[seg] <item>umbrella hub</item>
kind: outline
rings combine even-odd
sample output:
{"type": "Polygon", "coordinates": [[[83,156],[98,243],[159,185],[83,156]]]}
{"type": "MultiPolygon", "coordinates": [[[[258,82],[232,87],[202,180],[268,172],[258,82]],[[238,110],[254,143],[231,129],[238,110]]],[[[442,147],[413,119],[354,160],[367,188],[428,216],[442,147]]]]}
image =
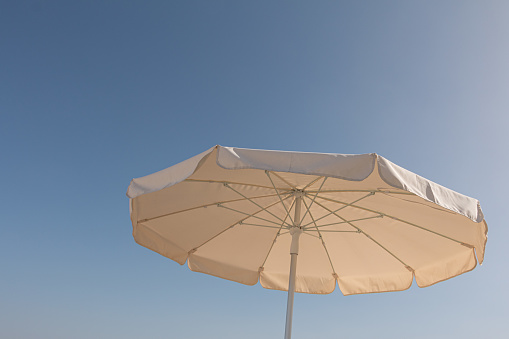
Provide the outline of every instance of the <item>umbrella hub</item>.
{"type": "Polygon", "coordinates": [[[292,191],[292,195],[296,198],[300,197],[300,198],[304,196],[305,194],[306,193],[302,190],[298,189],[295,189],[292,191]]]}

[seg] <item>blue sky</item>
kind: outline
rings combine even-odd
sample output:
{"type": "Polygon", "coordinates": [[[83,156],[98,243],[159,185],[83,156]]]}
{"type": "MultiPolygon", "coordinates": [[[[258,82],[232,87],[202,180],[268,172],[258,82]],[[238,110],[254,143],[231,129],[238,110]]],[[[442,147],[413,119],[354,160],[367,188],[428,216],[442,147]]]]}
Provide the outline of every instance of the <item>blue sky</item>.
{"type": "Polygon", "coordinates": [[[286,307],[286,293],[242,285],[193,272],[138,245],[132,240],[126,192],[130,180],[170,166],[218,144],[252,148],[341,153],[378,153],[396,163],[434,181],[480,200],[490,228],[485,263],[470,273],[422,290],[415,286],[404,292],[343,297],[339,291],[327,296],[296,295],[293,338],[506,338],[509,307],[505,213],[507,206],[509,75],[509,4],[505,1],[250,1],[0,1],[0,143],[2,187],[0,253],[0,336],[7,338],[282,338],[286,307]]]}

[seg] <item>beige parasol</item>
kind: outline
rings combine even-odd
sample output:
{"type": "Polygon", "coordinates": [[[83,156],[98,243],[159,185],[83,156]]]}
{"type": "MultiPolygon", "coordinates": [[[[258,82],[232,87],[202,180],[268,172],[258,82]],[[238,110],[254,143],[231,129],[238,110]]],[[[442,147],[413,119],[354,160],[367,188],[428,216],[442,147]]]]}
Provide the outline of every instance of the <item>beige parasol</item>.
{"type": "Polygon", "coordinates": [[[376,154],[351,155],[272,151],[216,146],[198,155],[164,170],[132,181],[128,189],[135,242],[182,264],[186,262],[191,270],[250,285],[259,282],[265,288],[289,291],[285,338],[290,338],[294,291],[321,294],[331,293],[337,284],[344,295],[405,290],[410,287],[414,278],[418,286],[425,287],[472,270],[477,262],[482,263],[487,239],[487,226],[478,201],[443,187],[398,166],[376,154]]]}

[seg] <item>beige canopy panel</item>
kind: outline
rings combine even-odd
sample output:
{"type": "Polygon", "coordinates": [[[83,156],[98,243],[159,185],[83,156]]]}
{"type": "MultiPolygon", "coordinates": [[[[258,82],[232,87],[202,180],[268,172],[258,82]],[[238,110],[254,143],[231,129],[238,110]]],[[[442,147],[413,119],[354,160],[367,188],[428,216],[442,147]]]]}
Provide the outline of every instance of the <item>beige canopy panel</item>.
{"type": "Polygon", "coordinates": [[[191,270],[251,285],[260,282],[264,288],[288,290],[292,235],[298,227],[300,236],[293,253],[298,253],[295,286],[297,292],[325,294],[333,291],[337,283],[344,295],[404,290],[410,287],[414,277],[418,286],[425,287],[472,270],[478,261],[482,264],[487,236],[487,226],[478,201],[434,183],[396,165],[376,154],[349,155],[272,151],[216,146],[198,155],[164,170],[132,181],[127,192],[130,202],[133,233],[136,242],[181,264],[187,263],[191,270]]]}

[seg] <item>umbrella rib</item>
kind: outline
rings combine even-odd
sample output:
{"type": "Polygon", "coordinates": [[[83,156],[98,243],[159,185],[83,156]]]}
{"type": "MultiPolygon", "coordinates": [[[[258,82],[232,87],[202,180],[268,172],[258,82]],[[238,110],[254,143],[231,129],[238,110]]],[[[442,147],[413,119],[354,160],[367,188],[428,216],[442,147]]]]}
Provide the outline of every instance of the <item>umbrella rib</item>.
{"type": "MultiPolygon", "coordinates": [[[[263,262],[261,266],[260,265],[260,270],[263,270],[263,268],[266,262],[275,243],[277,239],[277,237],[281,235],[281,230],[283,227],[284,223],[282,223],[279,228],[279,229],[274,238],[271,245],[263,262]]],[[[288,217],[289,217],[290,213],[288,212],[285,217],[284,220],[285,222],[288,217]]],[[[295,200],[294,200],[291,205],[289,211],[294,206],[295,202],[295,200]]]]}
{"type": "MultiPolygon", "coordinates": [[[[211,241],[219,236],[236,225],[242,222],[251,217],[256,217],[255,215],[263,211],[265,209],[261,209],[236,222],[232,224],[215,235],[204,242],[198,246],[194,247],[190,252],[196,252],[196,250],[211,241]]],[[[276,202],[266,207],[267,208],[269,208],[275,205],[280,202],[276,202]]],[[[280,229],[283,227],[284,223],[282,223],[280,227],[280,229]]],[[[287,199],[292,196],[288,196],[290,197],[284,198],[287,199]]]]}
{"type": "MultiPolygon", "coordinates": [[[[279,223],[273,221],[260,217],[253,215],[251,215],[248,213],[238,210],[225,206],[221,204],[219,204],[216,206],[223,208],[239,213],[258,219],[271,223],[277,225],[279,225],[279,223]]],[[[273,206],[280,202],[279,201],[265,208],[259,207],[262,209],[257,212],[258,213],[267,209],[266,208],[272,207],[273,206]]],[[[288,223],[287,226],[289,227],[288,223]]]]}
{"type": "MultiPolygon", "coordinates": [[[[327,180],[327,177],[324,177],[324,179],[318,190],[314,196],[310,204],[307,208],[305,213],[301,219],[301,222],[305,218],[308,212],[310,212],[310,209],[315,201],[326,180],[327,180]]],[[[303,226],[300,227],[303,228],[303,226]]]]}
{"type": "Polygon", "coordinates": [[[250,226],[257,227],[271,228],[275,229],[279,229],[281,227],[272,226],[257,224],[247,223],[240,221],[239,224],[240,225],[250,226]]]}
{"type": "MultiPolygon", "coordinates": [[[[349,206],[354,206],[353,204],[359,201],[371,196],[375,194],[374,191],[370,191],[368,194],[350,203],[345,203],[344,206],[343,206],[338,209],[334,211],[328,211],[331,212],[315,220],[318,221],[328,216],[332,215],[332,214],[341,210],[349,206]]],[[[301,227],[305,228],[313,223],[314,222],[311,222],[301,227]]],[[[329,199],[318,196],[320,198],[329,200],[329,199]]]]}
{"type": "Polygon", "coordinates": [[[304,231],[303,234],[309,236],[319,239],[320,239],[320,237],[316,235],[309,233],[309,231],[304,231]]]}
{"type": "MultiPolygon", "coordinates": [[[[305,190],[317,181],[322,178],[324,177],[322,176],[320,176],[316,178],[309,183],[303,188],[302,187],[303,192],[305,190]]],[[[321,188],[320,186],[320,189],[317,191],[320,192],[321,188]]]]}
{"type": "Polygon", "coordinates": [[[287,215],[292,223],[292,224],[294,223],[293,220],[290,215],[289,211],[286,206],[283,202],[283,201],[280,195],[278,190],[277,190],[273,181],[270,175],[270,171],[265,171],[265,172],[269,179],[281,202],[284,208],[287,213],[287,215]]]}
{"type": "Polygon", "coordinates": [[[442,212],[451,214],[455,214],[455,212],[446,209],[440,206],[437,207],[428,205],[424,203],[416,201],[408,200],[400,197],[392,196],[388,194],[385,193],[387,192],[381,192],[383,193],[387,196],[389,197],[410,203],[421,205],[426,207],[434,209],[442,212]]]}
{"type": "MultiPolygon", "coordinates": [[[[423,230],[439,236],[455,242],[470,248],[474,248],[474,246],[470,244],[466,243],[429,229],[424,227],[402,219],[396,217],[382,212],[370,209],[355,205],[352,203],[349,204],[347,203],[319,196],[319,198],[329,201],[341,204],[347,205],[351,207],[363,210],[374,213],[391,218],[391,219],[405,223],[409,225],[423,230]]],[[[348,206],[343,206],[346,207],[348,206]]]]}
{"type": "MultiPolygon", "coordinates": [[[[333,212],[334,215],[342,220],[346,222],[351,226],[355,228],[358,232],[363,234],[369,239],[372,241],[398,261],[405,266],[408,270],[413,271],[413,268],[412,268],[397,256],[377,241],[367,233],[352,223],[348,221],[335,212],[333,212]]],[[[327,210],[330,211],[326,206],[324,206],[318,202],[316,202],[318,205],[327,210]]]]}
{"type": "MultiPolygon", "coordinates": [[[[337,225],[342,224],[344,224],[348,222],[353,222],[366,220],[379,218],[383,217],[383,215],[379,215],[377,216],[369,217],[356,219],[352,220],[338,222],[326,224],[320,225],[316,225],[317,228],[321,228],[324,227],[337,225]]],[[[327,232],[327,230],[320,230],[323,232],[327,232]]]]}
{"type": "MultiPolygon", "coordinates": [[[[354,230],[356,231],[348,230],[322,230],[319,232],[326,233],[359,233],[361,232],[354,230]]],[[[309,229],[305,231],[308,232],[316,232],[315,230],[309,229]]]]}
{"type": "MultiPolygon", "coordinates": [[[[373,191],[386,194],[395,194],[404,195],[415,196],[415,194],[409,192],[405,192],[391,191],[378,189],[376,190],[322,190],[321,193],[347,193],[368,192],[373,192],[373,191]]],[[[308,190],[306,192],[310,193],[314,193],[317,191],[315,190],[308,190]]]]}
{"type": "MultiPolygon", "coordinates": [[[[192,182],[208,183],[223,184],[227,183],[225,184],[239,185],[255,187],[262,188],[271,189],[272,191],[273,187],[267,186],[252,184],[237,182],[222,181],[212,180],[189,179],[186,179],[183,181],[192,182]]],[[[285,188],[277,188],[277,190],[287,191],[291,191],[291,189],[285,188]]]]}
{"type": "Polygon", "coordinates": [[[308,208],[308,206],[305,201],[305,199],[303,199],[304,204],[306,207],[312,220],[317,232],[318,232],[318,238],[320,239],[325,251],[333,271],[333,276],[336,276],[336,271],[333,264],[330,256],[323,238],[321,233],[317,226],[314,218],[310,210],[311,206],[311,203],[308,208]]]}
{"type": "MultiPolygon", "coordinates": [[[[222,204],[234,202],[244,201],[247,199],[241,198],[237,199],[230,200],[215,202],[198,206],[169,213],[154,217],[150,218],[142,219],[138,220],[138,222],[143,222],[150,221],[164,217],[193,210],[201,208],[205,208],[211,206],[219,205],[217,204],[222,204]]],[[[252,197],[251,199],[263,198],[272,197],[276,196],[276,194],[272,194],[268,195],[252,197]]]]}
{"type": "MultiPolygon", "coordinates": [[[[282,181],[288,185],[293,190],[297,189],[296,187],[283,178],[278,174],[275,172],[271,172],[276,176],[282,181]]],[[[286,190],[288,190],[287,188],[286,190]]]]}
{"type": "Polygon", "coordinates": [[[447,236],[443,234],[436,232],[426,228],[407,221],[396,217],[392,216],[386,214],[385,216],[397,221],[408,224],[409,225],[423,230],[442,237],[460,244],[461,245],[471,248],[475,247],[472,245],[458,240],[447,236]]]}
{"type": "MultiPolygon", "coordinates": [[[[263,207],[254,201],[244,195],[240,192],[235,189],[228,184],[224,182],[224,186],[230,189],[241,196],[245,198],[250,202],[254,204],[260,208],[264,208],[263,207]]],[[[266,209],[265,210],[266,212],[270,214],[277,219],[284,223],[283,219],[271,212],[266,209]]]]}

